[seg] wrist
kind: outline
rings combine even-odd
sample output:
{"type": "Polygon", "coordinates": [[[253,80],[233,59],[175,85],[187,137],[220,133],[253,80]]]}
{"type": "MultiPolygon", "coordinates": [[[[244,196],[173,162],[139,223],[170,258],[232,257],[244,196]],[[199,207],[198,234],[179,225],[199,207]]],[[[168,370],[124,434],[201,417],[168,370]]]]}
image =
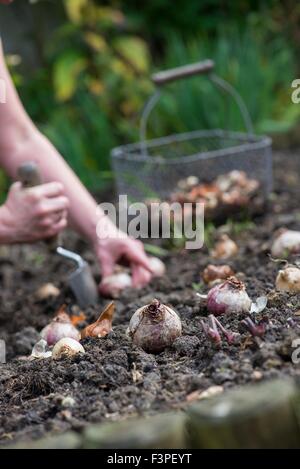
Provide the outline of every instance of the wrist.
{"type": "Polygon", "coordinates": [[[121,239],[127,238],[126,234],[118,229],[116,225],[109,219],[109,217],[103,214],[103,215],[98,217],[95,227],[94,232],[93,244],[97,248],[101,246],[106,246],[108,240],[121,239]]]}

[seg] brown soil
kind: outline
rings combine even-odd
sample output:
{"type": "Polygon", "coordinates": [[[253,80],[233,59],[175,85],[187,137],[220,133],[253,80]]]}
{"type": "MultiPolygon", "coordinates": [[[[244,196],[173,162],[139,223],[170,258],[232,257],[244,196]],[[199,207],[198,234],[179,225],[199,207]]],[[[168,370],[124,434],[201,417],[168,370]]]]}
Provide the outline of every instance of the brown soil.
{"type": "MultiPolygon", "coordinates": [[[[152,414],[173,408],[181,408],[202,391],[214,385],[230,388],[273,377],[300,376],[300,366],[291,362],[292,340],[300,336],[300,328],[296,325],[297,312],[300,308],[300,295],[273,295],[265,311],[257,316],[257,320],[266,316],[269,321],[264,339],[255,339],[241,327],[242,316],[221,317],[221,322],[233,331],[240,332],[240,339],[236,345],[228,345],[225,341],[218,350],[205,336],[200,324],[208,313],[201,307],[195,289],[200,280],[200,273],[211,260],[206,246],[198,252],[182,252],[170,254],[167,260],[167,275],[161,279],[155,279],[150,286],[140,291],[126,291],[116,303],[117,310],[113,331],[106,338],[97,340],[85,339],[83,343],[87,354],[72,360],[55,362],[50,359],[31,361],[20,359],[29,354],[41,328],[47,324],[62,303],[68,303],[70,312],[79,311],[65,283],[69,266],[56,256],[48,254],[43,245],[29,247],[0,248],[1,305],[0,310],[0,338],[5,340],[7,345],[7,363],[0,366],[0,444],[6,445],[12,441],[36,439],[49,432],[63,432],[69,428],[79,432],[87,423],[122,419],[136,415],[152,414]],[[175,341],[172,347],[157,355],[148,354],[131,344],[124,334],[130,318],[138,307],[149,302],[155,297],[173,306],[180,315],[183,323],[183,336],[175,341]],[[52,282],[62,290],[59,298],[39,302],[34,299],[34,291],[45,282],[52,282]],[[74,400],[72,408],[66,406],[65,396],[71,396],[74,400]],[[293,316],[296,324],[290,328],[286,321],[293,316]]],[[[229,263],[236,272],[241,272],[249,294],[253,299],[273,290],[278,266],[268,256],[271,234],[282,226],[300,230],[299,182],[300,160],[295,154],[275,154],[275,193],[270,211],[255,221],[255,226],[237,231],[237,225],[227,229],[240,246],[240,253],[229,263]]],[[[72,234],[65,241],[66,246],[80,251],[93,266],[95,274],[99,276],[92,254],[82,242],[72,234]]],[[[107,300],[101,300],[99,306],[85,311],[89,322],[94,321],[107,300]]],[[[205,292],[207,288],[200,285],[201,291],[205,292]]]]}

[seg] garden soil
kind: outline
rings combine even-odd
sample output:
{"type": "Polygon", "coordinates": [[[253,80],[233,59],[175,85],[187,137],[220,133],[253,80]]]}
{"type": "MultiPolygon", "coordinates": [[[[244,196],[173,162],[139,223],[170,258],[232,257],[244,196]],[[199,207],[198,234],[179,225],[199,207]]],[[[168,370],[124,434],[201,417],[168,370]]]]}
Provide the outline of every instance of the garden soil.
{"type": "MultiPolygon", "coordinates": [[[[292,341],[300,336],[300,296],[274,293],[274,282],[280,265],[272,260],[269,255],[273,232],[283,226],[293,229],[300,229],[300,157],[295,153],[276,153],[275,158],[275,184],[269,211],[249,224],[228,224],[219,228],[217,233],[226,232],[235,239],[239,247],[239,254],[228,263],[246,284],[249,295],[253,300],[262,295],[269,295],[268,307],[261,313],[254,315],[255,322],[265,318],[268,322],[264,338],[253,338],[242,325],[243,314],[220,318],[225,327],[240,334],[237,344],[231,345],[224,340],[219,349],[207,339],[201,326],[201,320],[206,320],[207,312],[195,292],[205,293],[207,289],[201,281],[201,272],[211,260],[208,249],[213,239],[199,251],[179,251],[170,253],[166,260],[167,274],[162,278],[154,279],[150,285],[140,291],[128,290],[116,301],[116,312],[113,330],[107,337],[98,340],[86,339],[82,342],[87,354],[67,360],[55,361],[51,359],[29,361],[28,356],[39,337],[39,331],[48,323],[61,305],[65,303],[71,316],[81,314],[65,282],[69,271],[67,264],[56,255],[48,253],[45,245],[6,247],[0,247],[1,300],[0,305],[0,338],[6,342],[7,362],[0,365],[0,447],[14,442],[34,440],[51,433],[58,434],[70,429],[80,433],[88,423],[123,420],[134,416],[155,414],[174,409],[182,409],[191,402],[204,397],[207,389],[212,393],[243,386],[248,383],[289,376],[300,377],[300,366],[292,362],[292,341]],[[173,307],[180,315],[183,325],[183,335],[175,341],[172,347],[157,355],[148,354],[132,344],[125,334],[130,318],[137,308],[150,302],[154,297],[173,307]],[[59,297],[38,301],[35,295],[37,288],[50,281],[60,289],[59,297]]],[[[65,245],[81,253],[89,261],[98,281],[100,277],[92,251],[75,235],[69,232],[65,238],[65,245]]],[[[83,311],[87,319],[78,324],[80,328],[95,320],[109,299],[101,299],[98,305],[83,311]]]]}

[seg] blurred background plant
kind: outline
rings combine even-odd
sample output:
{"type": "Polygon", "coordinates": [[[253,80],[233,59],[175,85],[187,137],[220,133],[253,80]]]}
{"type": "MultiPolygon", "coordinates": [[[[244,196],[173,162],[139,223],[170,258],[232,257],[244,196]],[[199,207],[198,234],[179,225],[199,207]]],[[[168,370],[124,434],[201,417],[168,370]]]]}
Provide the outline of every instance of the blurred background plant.
{"type": "MultiPolygon", "coordinates": [[[[299,71],[296,47],[299,42],[300,4],[294,0],[245,0],[238,2],[220,2],[216,0],[153,0],[141,3],[136,0],[65,0],[61,2],[46,0],[22,1],[1,10],[0,27],[8,53],[7,60],[26,108],[39,127],[50,138],[86,185],[93,190],[99,190],[107,181],[111,181],[110,152],[114,146],[138,140],[140,113],[145,102],[154,90],[149,77],[153,71],[211,58],[216,62],[216,72],[234,86],[246,101],[257,133],[270,133],[287,132],[300,121],[300,107],[291,103],[291,83],[299,71]],[[19,42],[14,42],[17,29],[19,42]]],[[[235,104],[218,92],[204,76],[187,80],[168,86],[150,120],[148,134],[150,138],[171,133],[197,129],[220,127],[243,131],[243,124],[235,104]]],[[[6,181],[0,175],[0,184],[2,188],[6,181]]]]}

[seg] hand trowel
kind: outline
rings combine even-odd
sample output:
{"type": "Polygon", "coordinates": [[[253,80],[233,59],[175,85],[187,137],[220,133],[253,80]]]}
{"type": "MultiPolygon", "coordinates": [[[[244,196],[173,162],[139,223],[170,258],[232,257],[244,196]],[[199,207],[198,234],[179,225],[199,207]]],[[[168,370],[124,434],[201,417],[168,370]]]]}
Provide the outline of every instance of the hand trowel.
{"type": "MultiPolygon", "coordinates": [[[[68,250],[61,246],[60,236],[59,235],[45,241],[50,249],[56,252],[61,256],[73,262],[76,267],[74,271],[69,274],[68,283],[75,296],[79,306],[83,308],[96,303],[98,299],[98,289],[95,281],[88,263],[78,254],[68,250]]],[[[18,177],[24,188],[27,188],[42,184],[41,176],[37,164],[33,162],[26,162],[19,167],[18,172],[18,177]]]]}

